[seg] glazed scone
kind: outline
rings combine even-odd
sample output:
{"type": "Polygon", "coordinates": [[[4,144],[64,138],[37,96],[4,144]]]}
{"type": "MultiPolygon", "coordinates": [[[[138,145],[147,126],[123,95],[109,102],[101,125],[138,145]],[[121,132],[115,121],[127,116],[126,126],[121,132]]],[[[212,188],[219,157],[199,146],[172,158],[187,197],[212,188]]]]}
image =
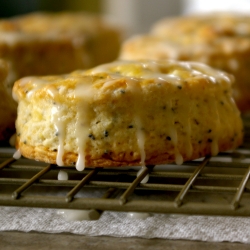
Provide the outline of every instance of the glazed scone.
{"type": "Polygon", "coordinates": [[[55,13],[33,13],[7,19],[0,19],[0,57],[6,60],[9,64],[10,72],[6,82],[9,90],[11,91],[15,80],[28,75],[43,75],[68,73],[77,69],[85,69],[103,63],[110,62],[117,58],[118,53],[122,36],[121,29],[107,22],[99,16],[80,12],[59,12],[55,13]]]}
{"type": "Polygon", "coordinates": [[[213,67],[230,73],[235,76],[235,83],[233,86],[233,95],[239,108],[243,112],[250,111],[250,73],[249,69],[250,59],[250,17],[243,14],[217,13],[209,14],[183,16],[172,18],[166,18],[157,22],[148,34],[135,36],[130,38],[125,42],[121,51],[120,58],[127,60],[150,59],[156,60],[163,59],[170,59],[203,62],[213,67]]]}
{"type": "Polygon", "coordinates": [[[0,145],[7,144],[10,137],[15,133],[15,129],[16,109],[16,105],[14,101],[10,98],[3,84],[4,81],[8,74],[8,68],[7,63],[0,59],[0,97],[1,95],[0,102],[0,145]]]}
{"type": "Polygon", "coordinates": [[[184,161],[190,160],[208,155],[216,155],[218,152],[236,148],[241,144],[243,135],[241,116],[231,96],[231,86],[233,78],[227,74],[199,63],[171,61],[116,61],[112,63],[102,65],[86,71],[76,71],[70,74],[58,76],[34,77],[23,78],[16,82],[13,89],[13,95],[18,102],[18,116],[16,124],[17,134],[17,142],[16,147],[24,157],[61,165],[76,165],[77,170],[82,170],[85,166],[92,167],[101,166],[105,167],[128,166],[151,164],[162,164],[174,162],[180,164],[184,161]]]}

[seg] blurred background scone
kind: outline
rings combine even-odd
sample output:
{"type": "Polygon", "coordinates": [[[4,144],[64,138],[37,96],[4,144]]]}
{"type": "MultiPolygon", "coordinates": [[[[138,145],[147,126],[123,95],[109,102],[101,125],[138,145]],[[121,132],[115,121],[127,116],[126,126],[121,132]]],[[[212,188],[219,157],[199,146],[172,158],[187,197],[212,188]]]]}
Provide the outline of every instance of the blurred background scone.
{"type": "Polygon", "coordinates": [[[15,132],[15,128],[16,110],[16,104],[9,96],[3,84],[4,81],[8,74],[8,68],[7,63],[0,59],[0,97],[1,95],[0,102],[0,145],[2,145],[7,144],[9,139],[15,132]]]}
{"type": "Polygon", "coordinates": [[[5,84],[11,89],[15,80],[28,75],[36,75],[59,74],[67,73],[73,70],[87,68],[116,59],[120,46],[122,34],[120,30],[109,23],[99,16],[82,12],[58,12],[52,13],[45,12],[41,13],[32,13],[16,17],[0,19],[0,57],[7,61],[10,72],[5,84]]]}
{"type": "Polygon", "coordinates": [[[13,95],[18,102],[17,133],[17,148],[23,156],[33,159],[64,165],[76,165],[77,169],[81,170],[86,166],[101,166],[105,167],[130,166],[149,164],[163,164],[173,162],[180,164],[184,161],[190,160],[208,155],[216,155],[218,152],[236,148],[241,144],[243,136],[240,114],[233,100],[231,87],[232,79],[230,75],[199,63],[189,63],[174,61],[150,61],[146,60],[133,62],[119,61],[102,65],[86,71],[76,71],[68,75],[37,77],[27,77],[19,80],[14,84],[13,95]]]}
{"type": "Polygon", "coordinates": [[[220,12],[218,13],[204,13],[200,15],[195,15],[181,16],[173,18],[165,18],[155,23],[149,33],[144,35],[138,35],[130,38],[125,42],[121,51],[120,58],[128,60],[149,59],[175,59],[189,61],[197,61],[205,63],[211,66],[233,74],[235,77],[235,83],[233,87],[233,94],[237,104],[241,111],[245,112],[250,110],[250,73],[249,69],[250,61],[250,16],[241,14],[224,13],[220,12]]]}

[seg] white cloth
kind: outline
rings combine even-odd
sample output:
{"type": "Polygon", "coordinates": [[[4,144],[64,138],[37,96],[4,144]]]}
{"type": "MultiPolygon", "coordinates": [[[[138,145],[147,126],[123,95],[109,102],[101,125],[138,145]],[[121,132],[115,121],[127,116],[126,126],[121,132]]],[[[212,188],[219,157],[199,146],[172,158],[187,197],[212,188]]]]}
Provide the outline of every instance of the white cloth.
{"type": "Polygon", "coordinates": [[[16,207],[0,207],[0,231],[9,231],[14,230],[26,232],[35,231],[39,232],[54,233],[68,232],[69,233],[86,235],[91,236],[137,237],[148,238],[181,239],[220,242],[224,241],[235,242],[250,243],[250,218],[240,217],[204,216],[180,216],[161,214],[154,214],[145,219],[133,219],[128,217],[127,213],[109,212],[104,212],[98,221],[77,221],[69,222],[57,214],[57,210],[53,209],[47,209],[16,207]]]}

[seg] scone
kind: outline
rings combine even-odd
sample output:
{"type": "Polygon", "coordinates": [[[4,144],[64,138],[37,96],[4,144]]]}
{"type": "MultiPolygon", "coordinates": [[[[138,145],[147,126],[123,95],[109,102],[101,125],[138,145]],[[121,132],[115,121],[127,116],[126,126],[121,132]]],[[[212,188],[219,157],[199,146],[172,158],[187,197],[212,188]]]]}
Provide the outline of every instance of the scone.
{"type": "Polygon", "coordinates": [[[8,74],[8,68],[7,63],[2,60],[0,60],[0,97],[1,95],[0,102],[0,145],[1,145],[7,144],[10,137],[15,133],[15,129],[16,109],[16,105],[14,101],[10,98],[4,86],[3,87],[3,83],[8,74]]]}
{"type": "Polygon", "coordinates": [[[171,61],[146,61],[116,61],[112,63],[102,65],[86,71],[76,71],[70,74],[58,76],[34,77],[23,78],[16,82],[13,89],[13,95],[18,103],[18,115],[16,124],[17,134],[17,142],[16,147],[24,157],[56,164],[60,166],[67,165],[76,165],[77,170],[82,170],[85,166],[92,167],[100,166],[105,167],[132,166],[150,164],[162,164],[174,162],[180,164],[184,161],[190,160],[208,155],[215,155],[219,152],[235,148],[241,144],[243,135],[241,117],[232,97],[231,85],[233,78],[227,74],[199,63],[171,61]]]}
{"type": "Polygon", "coordinates": [[[170,18],[166,18],[157,22],[148,34],[135,36],[128,39],[124,44],[121,50],[120,58],[126,60],[151,59],[155,60],[164,59],[170,59],[190,61],[196,61],[208,64],[213,67],[230,73],[235,76],[235,83],[233,86],[233,95],[239,108],[243,112],[250,111],[250,73],[249,69],[250,59],[250,17],[242,14],[212,13],[214,14],[193,15],[170,18]]]}
{"type": "Polygon", "coordinates": [[[117,58],[118,53],[122,36],[121,28],[115,27],[100,17],[90,14],[79,12],[59,12],[57,13],[33,13],[7,19],[0,19],[0,58],[4,59],[8,62],[10,70],[6,83],[10,92],[13,86],[15,80],[28,75],[38,75],[59,74],[68,73],[77,69],[85,69],[103,63],[110,62],[117,58]]]}

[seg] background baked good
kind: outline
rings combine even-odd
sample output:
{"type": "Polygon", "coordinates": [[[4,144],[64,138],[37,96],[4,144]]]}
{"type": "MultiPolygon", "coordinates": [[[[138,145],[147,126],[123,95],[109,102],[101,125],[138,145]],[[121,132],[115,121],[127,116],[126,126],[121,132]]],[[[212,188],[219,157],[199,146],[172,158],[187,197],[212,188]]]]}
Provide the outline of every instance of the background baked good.
{"type": "Polygon", "coordinates": [[[81,170],[86,166],[129,166],[149,164],[161,164],[173,162],[180,164],[184,161],[190,160],[208,155],[215,155],[219,152],[235,148],[242,143],[242,123],[239,112],[233,100],[231,87],[232,79],[230,75],[199,63],[192,63],[172,61],[146,61],[119,61],[102,65],[86,71],[76,71],[68,75],[37,77],[26,77],[16,82],[13,89],[13,95],[18,102],[17,135],[17,148],[23,156],[33,159],[64,165],[76,165],[77,169],[81,170]]]}
{"type": "Polygon", "coordinates": [[[70,72],[77,69],[81,69],[90,67],[116,59],[120,46],[122,35],[121,30],[117,27],[108,23],[102,18],[93,14],[89,14],[81,12],[58,12],[54,13],[33,13],[7,19],[0,19],[0,57],[7,61],[10,70],[6,83],[10,92],[14,81],[24,76],[33,75],[61,74],[70,72]]]}
{"type": "Polygon", "coordinates": [[[175,59],[189,61],[197,61],[205,63],[211,66],[233,74],[235,77],[235,83],[233,87],[233,95],[239,108],[242,112],[246,112],[250,110],[250,73],[249,69],[250,61],[250,16],[242,14],[218,13],[204,13],[201,15],[193,15],[170,18],[166,18],[156,23],[148,34],[135,36],[130,38],[125,42],[121,51],[120,58],[128,60],[149,59],[175,59]]]}

